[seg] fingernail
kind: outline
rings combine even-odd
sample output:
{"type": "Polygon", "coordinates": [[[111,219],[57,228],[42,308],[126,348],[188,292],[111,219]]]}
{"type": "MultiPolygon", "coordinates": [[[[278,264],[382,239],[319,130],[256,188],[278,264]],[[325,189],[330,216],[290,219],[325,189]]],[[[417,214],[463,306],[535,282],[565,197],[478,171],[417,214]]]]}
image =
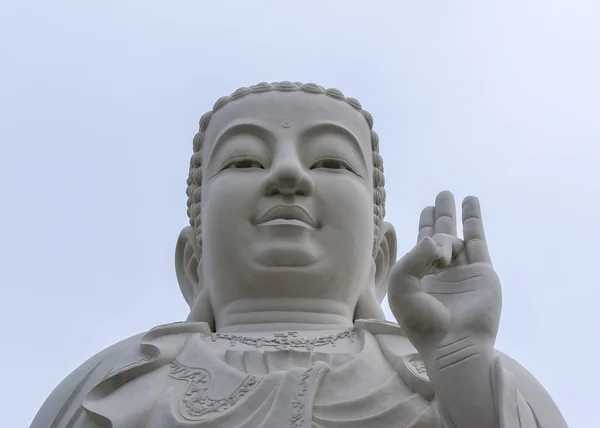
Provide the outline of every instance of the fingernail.
{"type": "Polygon", "coordinates": [[[443,244],[441,243],[436,243],[436,253],[435,260],[439,260],[443,258],[444,254],[443,248],[443,244]]]}

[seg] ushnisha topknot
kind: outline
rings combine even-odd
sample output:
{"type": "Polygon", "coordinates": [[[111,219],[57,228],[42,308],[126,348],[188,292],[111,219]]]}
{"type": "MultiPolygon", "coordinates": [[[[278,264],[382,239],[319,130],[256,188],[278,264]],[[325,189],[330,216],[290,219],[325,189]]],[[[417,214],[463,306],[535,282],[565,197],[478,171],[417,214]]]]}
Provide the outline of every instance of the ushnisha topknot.
{"type": "Polygon", "coordinates": [[[313,83],[307,83],[283,81],[270,83],[263,82],[249,87],[241,87],[230,95],[219,98],[214,104],[212,109],[202,116],[199,123],[199,132],[193,137],[193,154],[190,161],[189,175],[187,181],[187,213],[191,226],[195,227],[197,245],[202,246],[201,213],[202,171],[202,149],[206,130],[214,113],[229,103],[252,94],[256,94],[273,91],[284,92],[293,92],[300,91],[311,94],[322,95],[347,103],[363,115],[370,129],[370,135],[373,161],[374,219],[375,237],[374,252],[377,248],[377,241],[379,234],[379,227],[385,215],[385,202],[386,198],[383,159],[379,152],[379,137],[373,129],[373,116],[365,110],[357,99],[345,96],[340,90],[333,88],[328,89],[313,83]]]}

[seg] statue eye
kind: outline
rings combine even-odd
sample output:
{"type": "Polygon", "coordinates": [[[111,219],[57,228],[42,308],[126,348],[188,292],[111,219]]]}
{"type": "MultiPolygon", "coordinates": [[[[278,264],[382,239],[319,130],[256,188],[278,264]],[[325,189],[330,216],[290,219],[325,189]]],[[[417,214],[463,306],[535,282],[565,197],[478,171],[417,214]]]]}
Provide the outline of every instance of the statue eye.
{"type": "Polygon", "coordinates": [[[264,169],[262,163],[255,159],[248,158],[244,159],[235,159],[229,162],[225,165],[223,169],[264,169]]]}
{"type": "Polygon", "coordinates": [[[352,168],[346,163],[340,160],[336,159],[324,159],[316,162],[312,165],[311,169],[318,169],[341,170],[346,170],[354,172],[352,168]]]}

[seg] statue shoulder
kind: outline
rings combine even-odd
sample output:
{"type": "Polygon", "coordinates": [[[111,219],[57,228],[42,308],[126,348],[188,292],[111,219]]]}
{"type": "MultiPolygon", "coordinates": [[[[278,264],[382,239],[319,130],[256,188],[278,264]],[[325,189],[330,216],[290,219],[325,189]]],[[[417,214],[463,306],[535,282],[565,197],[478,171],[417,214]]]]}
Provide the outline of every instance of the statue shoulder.
{"type": "Polygon", "coordinates": [[[107,348],[90,358],[77,368],[60,383],[47,398],[36,415],[30,427],[35,428],[62,427],[61,421],[69,421],[79,409],[83,397],[99,382],[110,373],[122,353],[128,349],[139,347],[140,340],[146,333],[141,333],[119,342],[107,348]]]}
{"type": "Polygon", "coordinates": [[[497,350],[496,353],[497,358],[501,363],[502,368],[511,373],[517,389],[539,420],[540,424],[545,428],[566,428],[567,424],[558,407],[545,389],[531,373],[519,363],[507,355],[497,350]]]}
{"type": "Polygon", "coordinates": [[[38,412],[29,428],[63,428],[67,426],[72,426],[73,421],[77,420],[83,410],[82,404],[84,400],[93,389],[107,379],[116,377],[129,370],[155,360],[166,360],[160,363],[170,362],[189,336],[198,333],[206,335],[211,334],[210,329],[206,323],[185,322],[176,322],[155,327],[148,331],[128,338],[105,349],[86,361],[59,384],[46,400],[38,412]]]}

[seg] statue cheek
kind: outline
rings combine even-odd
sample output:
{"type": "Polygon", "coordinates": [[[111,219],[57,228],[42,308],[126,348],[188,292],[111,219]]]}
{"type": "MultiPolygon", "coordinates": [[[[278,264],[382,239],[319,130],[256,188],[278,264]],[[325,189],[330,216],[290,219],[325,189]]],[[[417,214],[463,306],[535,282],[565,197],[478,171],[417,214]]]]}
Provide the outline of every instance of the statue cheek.
{"type": "Polygon", "coordinates": [[[255,209],[258,201],[261,196],[261,180],[257,173],[253,173],[237,172],[239,173],[224,174],[206,185],[203,193],[202,208],[203,212],[209,212],[213,215],[218,215],[228,216],[232,215],[243,216],[248,214],[248,209],[255,209]]]}
{"type": "Polygon", "coordinates": [[[340,228],[347,231],[350,230],[355,232],[363,226],[367,229],[371,230],[373,225],[373,196],[372,189],[368,188],[362,183],[355,179],[348,178],[346,179],[337,179],[338,183],[334,183],[333,178],[330,182],[325,181],[320,185],[316,193],[318,199],[317,204],[323,212],[323,218],[336,225],[340,228]]]}

